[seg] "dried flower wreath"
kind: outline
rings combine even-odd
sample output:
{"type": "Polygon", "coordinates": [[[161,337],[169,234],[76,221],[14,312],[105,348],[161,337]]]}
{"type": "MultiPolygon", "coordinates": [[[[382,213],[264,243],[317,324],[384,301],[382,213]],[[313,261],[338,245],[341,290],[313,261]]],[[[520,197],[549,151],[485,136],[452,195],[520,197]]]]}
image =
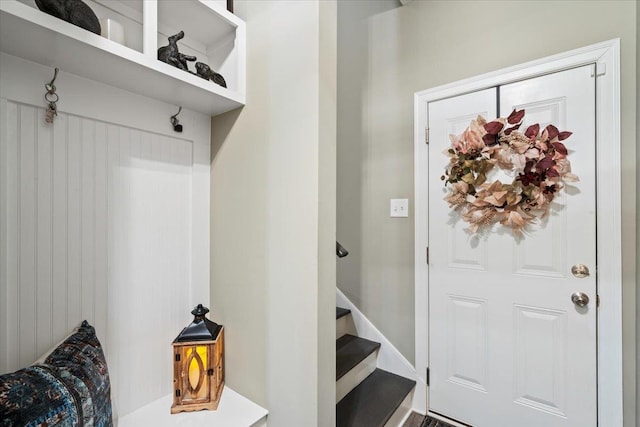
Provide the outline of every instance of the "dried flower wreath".
{"type": "Polygon", "coordinates": [[[550,205],[558,191],[563,188],[561,182],[578,182],[578,177],[572,173],[565,145],[561,142],[571,136],[571,132],[561,132],[550,123],[541,133],[539,124],[530,125],[523,134],[518,130],[522,124],[525,110],[514,111],[505,119],[501,118],[488,122],[481,116],[477,117],[460,136],[450,135],[452,146],[444,153],[450,158],[444,175],[445,187],[450,184],[450,192],[445,198],[451,207],[460,211],[463,219],[470,224],[469,232],[473,234],[498,222],[512,229],[515,235],[521,235],[526,226],[549,214],[550,205]],[[510,184],[504,184],[498,180],[487,183],[487,174],[496,166],[515,178],[510,184]]]}

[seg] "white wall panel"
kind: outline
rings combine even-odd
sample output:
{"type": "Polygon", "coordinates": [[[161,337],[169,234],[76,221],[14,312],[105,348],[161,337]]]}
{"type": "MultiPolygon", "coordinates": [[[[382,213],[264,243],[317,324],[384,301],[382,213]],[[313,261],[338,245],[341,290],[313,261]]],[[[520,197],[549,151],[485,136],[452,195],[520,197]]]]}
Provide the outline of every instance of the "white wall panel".
{"type": "Polygon", "coordinates": [[[7,123],[17,123],[18,117],[18,106],[2,100],[2,128],[3,142],[0,146],[5,154],[1,163],[3,180],[6,185],[1,185],[4,197],[2,201],[3,211],[3,240],[4,244],[0,245],[3,249],[3,267],[4,274],[0,274],[3,293],[6,297],[5,304],[1,304],[5,315],[2,319],[3,329],[6,333],[5,338],[6,346],[4,346],[6,356],[3,371],[8,370],[8,366],[17,366],[19,358],[19,348],[17,344],[19,338],[17,316],[19,309],[18,305],[19,297],[17,284],[19,276],[18,254],[19,246],[19,231],[17,225],[19,220],[18,175],[19,168],[18,163],[19,158],[18,145],[18,134],[16,125],[8,127],[7,123]]]}
{"type": "Polygon", "coordinates": [[[52,293],[52,304],[54,308],[52,315],[52,336],[57,337],[65,336],[68,330],[67,319],[68,295],[68,249],[68,224],[67,220],[68,204],[68,179],[69,173],[68,166],[68,116],[61,116],[59,125],[54,127],[53,131],[52,152],[53,156],[52,175],[52,209],[53,247],[65,249],[52,251],[52,282],[59,284],[58,291],[52,293]]]}
{"type": "Polygon", "coordinates": [[[36,151],[35,147],[36,109],[28,106],[18,106],[17,123],[7,123],[7,126],[15,126],[18,137],[18,166],[19,170],[17,187],[19,216],[15,225],[19,230],[18,253],[18,305],[19,309],[18,318],[19,332],[18,347],[20,360],[32,360],[37,356],[36,339],[37,316],[35,287],[36,283],[36,174],[36,151]]]}
{"type": "Polygon", "coordinates": [[[168,326],[181,318],[185,326],[189,319],[190,238],[192,143],[67,114],[60,113],[53,127],[42,123],[44,109],[9,101],[8,110],[17,112],[6,119],[8,133],[17,136],[19,175],[12,193],[17,194],[19,214],[8,227],[19,231],[17,264],[20,270],[16,285],[18,291],[17,342],[7,342],[7,348],[18,347],[18,358],[6,365],[6,370],[13,370],[31,363],[69,333],[72,328],[84,319],[89,320],[106,340],[114,384],[129,398],[120,402],[120,412],[126,413],[146,403],[147,395],[135,391],[144,379],[158,394],[164,393],[170,377],[170,342],[180,329],[168,326]],[[181,307],[183,312],[167,318],[163,314],[172,312],[174,307],[181,307]],[[136,313],[152,316],[135,323],[136,313]],[[108,245],[110,235],[114,242],[108,245]]]}
{"type": "Polygon", "coordinates": [[[52,147],[51,143],[53,134],[51,129],[44,121],[40,120],[40,111],[36,110],[37,137],[36,142],[36,177],[37,181],[36,190],[36,234],[37,238],[36,257],[36,315],[38,320],[36,327],[36,354],[43,354],[50,346],[48,341],[52,335],[51,321],[53,308],[52,303],[52,193],[52,182],[51,178],[52,170],[52,147]]]}
{"type": "Polygon", "coordinates": [[[105,115],[116,122],[102,120],[94,106],[89,117],[84,108],[89,102],[83,93],[96,97],[112,95],[115,89],[61,73],[56,83],[61,98],[69,101],[51,124],[45,123],[42,94],[31,95],[32,74],[49,73],[48,69],[0,54],[0,138],[0,374],[29,365],[73,330],[85,318],[94,326],[106,352],[112,383],[112,397],[116,415],[126,414],[170,392],[172,384],[171,342],[191,318],[189,312],[196,303],[209,304],[209,117],[183,110],[180,118],[186,129],[182,135],[172,132],[168,118],[175,107],[122,92],[116,95],[124,104],[104,103],[105,115]],[[64,97],[84,84],[84,89],[74,97],[64,97]],[[152,131],[154,120],[159,131],[152,131]]]}

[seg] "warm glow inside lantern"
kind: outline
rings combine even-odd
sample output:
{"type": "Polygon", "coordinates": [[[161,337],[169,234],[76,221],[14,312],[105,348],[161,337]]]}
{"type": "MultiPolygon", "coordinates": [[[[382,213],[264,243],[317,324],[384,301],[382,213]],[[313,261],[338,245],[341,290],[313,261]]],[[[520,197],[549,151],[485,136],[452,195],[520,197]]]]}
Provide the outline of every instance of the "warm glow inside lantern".
{"type": "Polygon", "coordinates": [[[186,411],[193,411],[205,409],[213,410],[217,409],[224,384],[224,328],[204,317],[210,311],[200,303],[191,313],[195,316],[193,322],[184,329],[173,342],[174,376],[174,394],[171,414],[186,411]]]}

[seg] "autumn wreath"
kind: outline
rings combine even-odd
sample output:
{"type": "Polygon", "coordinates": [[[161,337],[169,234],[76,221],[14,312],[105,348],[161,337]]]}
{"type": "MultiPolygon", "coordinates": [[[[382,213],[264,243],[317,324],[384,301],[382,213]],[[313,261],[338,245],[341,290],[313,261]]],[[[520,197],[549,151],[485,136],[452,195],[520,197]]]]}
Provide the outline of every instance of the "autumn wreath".
{"type": "Polygon", "coordinates": [[[474,233],[497,222],[511,228],[516,235],[520,235],[526,226],[549,214],[550,205],[558,191],[563,188],[562,182],[578,182],[578,177],[572,174],[566,148],[562,141],[571,136],[572,132],[561,132],[550,123],[541,133],[539,124],[530,125],[524,132],[519,131],[525,115],[525,110],[514,111],[506,119],[501,118],[488,122],[481,116],[477,117],[461,135],[450,135],[451,147],[445,152],[449,157],[449,163],[442,178],[449,187],[450,192],[445,198],[451,207],[459,211],[463,219],[470,224],[469,233],[474,233]],[[488,173],[496,166],[515,179],[510,183],[506,184],[497,179],[492,182],[487,182],[488,173]]]}

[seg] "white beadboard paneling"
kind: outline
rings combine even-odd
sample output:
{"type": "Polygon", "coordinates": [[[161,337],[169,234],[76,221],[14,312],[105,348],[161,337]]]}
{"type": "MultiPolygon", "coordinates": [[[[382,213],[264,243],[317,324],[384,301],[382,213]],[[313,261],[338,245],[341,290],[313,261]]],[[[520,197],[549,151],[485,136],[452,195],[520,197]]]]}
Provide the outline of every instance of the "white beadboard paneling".
{"type": "Polygon", "coordinates": [[[95,260],[94,254],[95,250],[95,198],[104,197],[104,194],[97,195],[95,189],[95,131],[96,121],[88,119],[81,119],[80,159],[80,263],[80,319],[93,318],[95,286],[94,280],[95,260]]]}
{"type": "Polygon", "coordinates": [[[18,283],[19,287],[19,333],[18,346],[20,360],[32,360],[37,357],[36,346],[36,286],[36,247],[37,243],[36,216],[36,180],[37,176],[36,161],[36,109],[29,106],[20,106],[18,113],[17,131],[18,135],[19,149],[18,155],[19,179],[18,187],[19,199],[19,216],[17,226],[19,233],[18,251],[19,259],[18,283]]]}
{"type": "Polygon", "coordinates": [[[19,231],[17,226],[19,219],[18,175],[19,171],[18,163],[19,159],[18,138],[18,105],[2,100],[3,110],[3,150],[6,154],[3,165],[5,171],[6,181],[3,181],[5,199],[3,203],[6,221],[3,225],[6,237],[5,243],[6,261],[3,277],[4,276],[3,289],[6,296],[5,311],[5,317],[2,322],[6,327],[6,345],[2,345],[6,355],[5,363],[3,369],[9,371],[19,364],[18,332],[19,292],[18,282],[19,278],[19,231]]]}
{"type": "MultiPolygon", "coordinates": [[[[187,325],[190,311],[192,142],[60,113],[54,126],[40,124],[44,109],[8,102],[16,111],[15,115],[6,114],[5,120],[11,120],[7,131],[17,137],[19,178],[16,183],[19,213],[15,226],[19,231],[19,276],[18,363],[7,367],[13,369],[31,363],[84,319],[88,319],[109,344],[106,348],[110,360],[115,396],[129,396],[118,401],[120,413],[127,413],[165,394],[171,383],[170,343],[180,329],[174,324],[187,325]],[[138,385],[142,380],[150,394],[140,393],[138,385]]],[[[6,152],[11,150],[9,144],[3,144],[6,152]]]]}
{"type": "Polygon", "coordinates": [[[81,202],[82,138],[81,118],[73,116],[68,116],[67,153],[67,245],[66,249],[67,255],[67,281],[66,285],[67,299],[67,309],[66,330],[69,331],[81,321],[81,293],[82,267],[81,263],[82,255],[82,243],[81,228],[82,224],[81,211],[81,202]]]}
{"type": "Polygon", "coordinates": [[[36,175],[37,182],[36,191],[36,232],[37,236],[36,259],[36,327],[36,355],[43,354],[53,344],[52,339],[52,257],[52,149],[52,128],[39,118],[40,113],[45,111],[41,110],[36,113],[37,136],[36,149],[36,175]]]}
{"type": "Polygon", "coordinates": [[[45,124],[43,96],[30,89],[35,75],[49,75],[51,70],[0,53],[0,238],[0,374],[29,364],[65,336],[84,318],[94,325],[105,350],[111,376],[114,415],[124,415],[170,392],[172,383],[171,341],[191,319],[189,312],[196,302],[209,303],[209,117],[183,110],[180,118],[186,129],[181,135],[173,132],[168,121],[176,107],[119,91],[116,103],[111,100],[114,89],[61,72],[56,83],[61,100],[54,124],[45,124]],[[92,117],[84,115],[84,106],[101,98],[108,122],[97,117],[100,108],[91,107],[92,117]],[[70,84],[74,86],[68,93],[91,93],[91,97],[66,96],[70,84]]]}
{"type": "Polygon", "coordinates": [[[68,194],[68,116],[60,113],[56,120],[56,124],[53,128],[53,135],[52,198],[53,208],[52,212],[53,238],[52,273],[52,281],[55,287],[52,297],[52,336],[53,342],[58,342],[66,336],[69,330],[67,323],[68,293],[68,224],[67,220],[68,194]]]}
{"type": "Polygon", "coordinates": [[[94,186],[95,190],[94,209],[94,275],[93,280],[94,286],[94,323],[96,330],[101,331],[105,337],[108,326],[107,307],[106,303],[108,292],[108,268],[109,254],[107,249],[108,227],[108,168],[107,145],[107,127],[106,123],[96,122],[94,153],[94,186]]]}
{"type": "MultiPolygon", "coordinates": [[[[5,183],[7,182],[7,169],[6,165],[8,152],[7,148],[5,144],[0,144],[0,242],[7,242],[7,187],[5,183]]],[[[7,248],[4,243],[0,243],[0,300],[6,303],[0,303],[0,321],[6,318],[7,285],[6,274],[7,264],[7,248]]],[[[5,100],[0,99],[0,140],[6,140],[7,118],[7,104],[5,100]]],[[[8,349],[4,345],[0,351],[0,373],[5,371],[7,363],[7,355],[8,349]]],[[[0,325],[0,343],[6,343],[9,324],[3,321],[0,325]]]]}

